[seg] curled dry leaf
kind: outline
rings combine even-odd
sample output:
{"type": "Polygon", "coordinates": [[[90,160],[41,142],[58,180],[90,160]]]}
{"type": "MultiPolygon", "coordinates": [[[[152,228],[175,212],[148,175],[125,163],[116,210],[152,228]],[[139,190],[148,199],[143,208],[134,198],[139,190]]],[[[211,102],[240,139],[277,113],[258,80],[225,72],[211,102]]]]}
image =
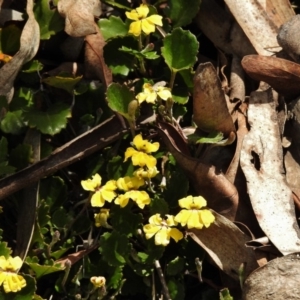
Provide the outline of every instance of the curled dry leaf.
{"type": "Polygon", "coordinates": [[[23,29],[20,40],[20,48],[18,52],[13,56],[13,58],[0,69],[0,95],[10,95],[8,101],[10,101],[13,95],[12,90],[15,79],[17,75],[23,64],[29,61],[34,57],[37,52],[39,46],[40,38],[40,29],[38,24],[34,17],[33,8],[33,0],[28,0],[27,3],[26,11],[28,15],[28,19],[23,29]]]}
{"type": "Polygon", "coordinates": [[[186,143],[178,132],[178,129],[168,123],[160,122],[158,129],[159,133],[165,144],[173,155],[179,165],[185,172],[190,179],[197,193],[206,199],[209,207],[231,220],[235,219],[237,209],[239,200],[238,193],[234,185],[229,182],[220,170],[216,170],[215,166],[203,162],[190,156],[188,153],[188,149],[186,143]]]}
{"type": "Polygon", "coordinates": [[[252,239],[244,233],[231,221],[215,212],[211,212],[215,215],[215,222],[211,224],[208,228],[204,228],[200,230],[195,229],[189,230],[188,235],[205,250],[218,267],[228,275],[238,281],[239,268],[243,262],[246,266],[245,275],[249,275],[254,270],[258,267],[254,253],[251,249],[246,247],[245,243],[252,239]]]}
{"type": "Polygon", "coordinates": [[[82,37],[91,34],[96,33],[95,27],[94,16],[100,16],[101,12],[101,4],[99,0],[60,0],[57,7],[59,12],[65,19],[65,32],[73,37],[82,37]]]}
{"type": "Polygon", "coordinates": [[[206,132],[222,132],[225,137],[229,137],[235,130],[231,115],[229,114],[226,102],[225,95],[215,69],[209,61],[208,63],[200,64],[197,69],[194,78],[193,103],[193,119],[197,126],[202,130],[206,132]]]}
{"type": "Polygon", "coordinates": [[[281,47],[279,46],[276,38],[278,29],[277,25],[269,17],[265,10],[259,1],[247,1],[225,0],[225,2],[234,17],[241,27],[255,49],[258,54],[268,56],[273,55],[273,53],[281,50],[281,47]]]}
{"type": "Polygon", "coordinates": [[[257,55],[250,55],[243,58],[242,65],[247,74],[253,79],[259,81],[263,81],[267,83],[279,93],[287,97],[294,97],[300,94],[300,65],[284,59],[273,57],[269,57],[257,55]]]}
{"type": "Polygon", "coordinates": [[[272,92],[270,88],[264,91],[259,90],[251,93],[248,112],[248,121],[251,127],[250,132],[245,136],[241,153],[241,166],[246,178],[248,191],[253,209],[261,228],[281,253],[285,255],[294,252],[300,251],[300,231],[297,225],[294,205],[292,197],[292,193],[285,180],[283,166],[283,158],[281,142],[275,107],[272,96],[272,92]]]}
{"type": "Polygon", "coordinates": [[[257,269],[245,280],[243,291],[243,300],[255,300],[253,299],[265,300],[269,299],[276,300],[288,299],[293,300],[300,299],[300,288],[299,284],[300,276],[300,253],[294,253],[289,255],[274,259],[264,266],[257,269]]]}

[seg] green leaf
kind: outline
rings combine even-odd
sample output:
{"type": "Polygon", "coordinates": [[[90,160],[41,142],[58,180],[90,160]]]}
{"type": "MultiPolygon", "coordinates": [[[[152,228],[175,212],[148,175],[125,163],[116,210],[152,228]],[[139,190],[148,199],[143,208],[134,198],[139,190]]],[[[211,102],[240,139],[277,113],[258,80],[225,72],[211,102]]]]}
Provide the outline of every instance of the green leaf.
{"type": "Polygon", "coordinates": [[[115,206],[111,209],[110,214],[111,218],[110,219],[112,226],[116,231],[127,236],[131,236],[136,233],[137,230],[142,222],[143,218],[141,214],[133,213],[131,210],[129,205],[125,206],[127,207],[122,208],[118,206],[115,206]]]}
{"type": "Polygon", "coordinates": [[[122,85],[115,83],[113,83],[108,87],[107,92],[107,98],[109,107],[114,111],[118,112],[126,118],[129,118],[128,111],[128,106],[131,101],[135,98],[133,92],[129,90],[130,89],[126,86],[120,86],[122,85]]]}
{"type": "Polygon", "coordinates": [[[109,179],[113,179],[116,180],[123,176],[132,176],[133,172],[134,172],[134,168],[131,162],[131,161],[124,162],[124,158],[120,156],[115,156],[108,162],[107,167],[107,174],[109,179]]]}
{"type": "Polygon", "coordinates": [[[8,162],[0,162],[0,176],[7,175],[14,173],[16,169],[15,167],[8,165],[8,162]]]}
{"type": "Polygon", "coordinates": [[[196,143],[197,144],[218,144],[222,141],[224,137],[222,132],[210,132],[207,136],[203,137],[198,137],[200,136],[196,134],[192,134],[188,136],[188,140],[196,143]]]}
{"type": "Polygon", "coordinates": [[[134,69],[135,60],[133,58],[131,54],[124,52],[119,49],[123,46],[134,50],[138,50],[138,41],[134,37],[130,36],[123,37],[119,37],[112,39],[105,45],[103,50],[104,52],[104,58],[106,63],[111,70],[113,74],[118,74],[126,76],[128,75],[128,73],[134,69]]]}
{"type": "Polygon", "coordinates": [[[43,64],[41,63],[37,60],[32,60],[25,64],[22,68],[22,72],[25,73],[34,73],[38,71],[41,71],[43,68],[43,64]]]}
{"type": "Polygon", "coordinates": [[[43,82],[49,85],[57,88],[62,89],[68,92],[72,95],[73,95],[75,87],[82,78],[82,76],[74,77],[64,74],[61,74],[57,76],[51,76],[46,78],[42,80],[43,82]]]}
{"type": "Polygon", "coordinates": [[[27,275],[20,273],[18,273],[22,276],[23,276],[26,281],[26,286],[23,288],[18,292],[14,293],[15,292],[5,293],[0,293],[0,300],[32,300],[35,292],[36,290],[36,282],[34,278],[28,275],[27,275]]]}
{"type": "Polygon", "coordinates": [[[45,134],[54,135],[60,132],[64,128],[66,127],[67,122],[67,118],[71,117],[71,113],[70,108],[68,105],[61,103],[56,103],[51,106],[47,111],[40,111],[33,109],[23,113],[24,119],[30,127],[35,127],[45,134]]]}
{"type": "Polygon", "coordinates": [[[128,33],[129,28],[129,24],[124,23],[120,17],[112,16],[110,16],[109,19],[101,19],[98,21],[98,25],[102,33],[105,40],[119,36],[126,36],[128,33]]]}
{"type": "Polygon", "coordinates": [[[185,261],[184,259],[180,257],[176,257],[176,258],[169,262],[169,264],[167,266],[167,274],[170,275],[176,275],[183,271],[184,267],[185,261]]]}
{"type": "Polygon", "coordinates": [[[21,31],[17,26],[12,24],[0,29],[0,52],[1,52],[8,55],[13,55],[19,50],[20,46],[20,41],[21,31]]]}
{"type": "Polygon", "coordinates": [[[55,272],[62,271],[64,268],[59,265],[61,264],[58,264],[54,265],[54,261],[52,260],[49,261],[48,264],[44,264],[42,265],[38,264],[34,258],[32,259],[29,257],[27,257],[25,261],[35,273],[37,279],[48,274],[54,273],[55,272]]]}
{"type": "Polygon", "coordinates": [[[10,111],[14,111],[21,110],[27,107],[31,107],[33,105],[33,101],[34,93],[32,89],[21,87],[21,88],[15,91],[12,102],[11,102],[9,107],[10,109],[10,111]]]}
{"type": "Polygon", "coordinates": [[[55,211],[52,216],[51,220],[53,227],[55,227],[59,229],[67,228],[69,223],[70,224],[73,220],[73,218],[71,214],[67,212],[64,208],[61,207],[55,211]]]}
{"type": "Polygon", "coordinates": [[[125,0],[102,0],[103,3],[105,3],[110,6],[123,9],[127,10],[131,10],[130,6],[127,5],[129,5],[127,1],[125,0]]]}
{"type": "Polygon", "coordinates": [[[192,20],[196,15],[198,13],[201,1],[202,0],[168,0],[169,8],[168,12],[168,16],[172,21],[174,29],[176,27],[180,27],[185,26],[192,22],[192,20]]]}
{"type": "Polygon", "coordinates": [[[150,215],[153,215],[158,213],[162,215],[168,214],[169,213],[169,209],[168,204],[164,199],[159,197],[160,196],[155,195],[151,202],[150,207],[150,215]]]}
{"type": "Polygon", "coordinates": [[[219,293],[220,297],[220,300],[233,300],[235,299],[231,296],[229,291],[228,288],[226,288],[222,289],[219,293]]]}
{"type": "Polygon", "coordinates": [[[16,134],[14,135],[20,134],[22,130],[25,125],[22,116],[22,112],[21,110],[17,110],[19,111],[7,112],[7,113],[3,119],[1,121],[0,125],[0,129],[5,133],[16,134]]]}
{"type": "Polygon", "coordinates": [[[9,248],[8,247],[6,242],[0,242],[0,256],[5,256],[5,258],[8,258],[11,254],[11,249],[9,248]]]}
{"type": "Polygon", "coordinates": [[[151,60],[156,59],[160,57],[155,51],[146,51],[148,52],[139,51],[128,48],[124,46],[121,46],[123,47],[119,50],[128,53],[136,57],[137,58],[142,58],[151,60]]]}
{"type": "Polygon", "coordinates": [[[190,68],[193,66],[197,59],[196,55],[197,55],[199,44],[196,38],[193,34],[188,31],[182,30],[181,28],[177,28],[171,32],[173,33],[167,35],[163,41],[162,54],[164,58],[166,63],[173,72],[178,72],[178,71],[190,68]]]}
{"type": "Polygon", "coordinates": [[[32,159],[33,154],[31,146],[26,144],[19,144],[18,146],[11,151],[9,159],[10,165],[14,166],[15,167],[19,170],[24,168],[28,166],[32,159]]]}
{"type": "Polygon", "coordinates": [[[100,239],[100,247],[99,249],[104,258],[107,262],[109,265],[118,267],[125,264],[129,254],[131,250],[131,246],[128,242],[128,240],[126,236],[115,231],[114,230],[111,234],[107,232],[102,235],[100,239]]]}
{"type": "Polygon", "coordinates": [[[64,20],[60,15],[57,10],[58,9],[50,9],[50,2],[47,0],[37,0],[35,3],[34,7],[34,11],[35,17],[38,23],[39,23],[40,31],[40,39],[42,40],[46,40],[50,39],[51,36],[64,29],[64,20]]]}
{"type": "Polygon", "coordinates": [[[50,206],[48,204],[46,200],[42,199],[40,202],[40,203],[37,210],[37,216],[38,222],[40,226],[40,227],[44,227],[48,222],[50,220],[50,216],[49,214],[50,210],[50,206]]]}
{"type": "Polygon", "coordinates": [[[173,100],[177,103],[183,105],[187,103],[189,99],[189,93],[188,88],[182,85],[178,86],[175,86],[172,91],[173,100]]]}
{"type": "Polygon", "coordinates": [[[185,295],[184,286],[181,282],[171,279],[173,280],[169,280],[167,284],[169,292],[170,292],[170,296],[172,300],[180,300],[185,299],[185,295]]]}

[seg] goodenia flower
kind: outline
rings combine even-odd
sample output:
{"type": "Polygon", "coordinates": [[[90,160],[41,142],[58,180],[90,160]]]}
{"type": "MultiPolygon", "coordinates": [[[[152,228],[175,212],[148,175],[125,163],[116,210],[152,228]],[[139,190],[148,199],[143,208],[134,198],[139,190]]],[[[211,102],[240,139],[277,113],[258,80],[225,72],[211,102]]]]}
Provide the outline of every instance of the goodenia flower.
{"type": "Polygon", "coordinates": [[[95,288],[99,288],[105,286],[106,282],[106,281],[105,277],[99,276],[94,276],[90,278],[91,283],[93,284],[95,288]]]}
{"type": "Polygon", "coordinates": [[[95,224],[96,227],[102,227],[109,228],[109,229],[113,227],[109,225],[107,221],[108,217],[109,217],[110,211],[109,209],[102,208],[98,214],[94,214],[95,224]]]}
{"type": "Polygon", "coordinates": [[[156,176],[159,172],[156,167],[151,168],[148,169],[140,168],[133,173],[136,177],[143,178],[151,179],[152,178],[156,176]]]}
{"type": "Polygon", "coordinates": [[[156,152],[159,148],[159,142],[151,143],[148,141],[143,139],[141,134],[135,136],[133,140],[133,145],[134,145],[136,149],[132,147],[127,148],[124,161],[127,161],[131,156],[133,165],[136,166],[144,167],[146,165],[149,169],[155,167],[156,165],[156,159],[151,155],[149,155],[149,153],[156,152]]]}
{"type": "Polygon", "coordinates": [[[177,225],[177,223],[174,219],[174,216],[170,215],[166,215],[167,219],[166,220],[162,218],[161,218],[160,214],[155,214],[149,218],[149,224],[145,225],[143,228],[144,231],[146,236],[146,239],[149,239],[155,236],[155,244],[157,245],[161,245],[166,246],[170,243],[170,238],[172,238],[177,242],[181,239],[183,238],[183,234],[176,228],[172,227],[177,225]]]}
{"type": "Polygon", "coordinates": [[[144,179],[136,177],[129,177],[127,176],[123,178],[119,178],[117,181],[117,187],[125,192],[124,194],[120,194],[115,200],[115,204],[119,205],[123,208],[124,207],[128,204],[129,200],[131,199],[136,202],[136,203],[142,210],[146,205],[150,204],[151,200],[147,192],[143,191],[138,191],[138,188],[142,186],[145,182],[144,179]]]}
{"type": "Polygon", "coordinates": [[[18,270],[21,268],[22,264],[22,260],[19,256],[13,257],[15,258],[9,257],[7,260],[4,256],[0,256],[0,285],[4,285],[3,286],[5,293],[13,292],[17,292],[21,290],[22,288],[26,286],[26,282],[24,278],[20,275],[17,274],[18,270]]]}
{"type": "Polygon", "coordinates": [[[175,221],[179,223],[183,226],[187,225],[188,229],[194,228],[201,229],[205,226],[206,228],[210,226],[210,224],[214,222],[215,218],[211,211],[207,209],[200,209],[206,206],[207,204],[206,200],[201,196],[195,197],[189,196],[178,201],[181,208],[183,208],[175,217],[175,221]]]}
{"type": "Polygon", "coordinates": [[[84,190],[95,192],[93,193],[91,200],[91,205],[94,207],[100,207],[104,206],[105,202],[106,201],[110,202],[118,195],[114,192],[117,188],[116,182],[115,180],[111,180],[107,182],[104,186],[101,186],[102,179],[100,175],[99,174],[95,174],[92,178],[93,179],[88,179],[80,182],[84,190]]]}
{"type": "Polygon", "coordinates": [[[136,98],[140,104],[145,101],[148,103],[150,103],[154,104],[157,99],[158,95],[162,100],[166,100],[165,101],[170,98],[172,98],[172,95],[169,88],[161,86],[156,87],[151,85],[150,83],[145,83],[143,86],[143,92],[137,94],[136,98]]]}
{"type": "Polygon", "coordinates": [[[126,15],[128,19],[133,20],[135,21],[130,24],[129,33],[130,33],[136,36],[140,36],[143,31],[148,36],[151,32],[155,32],[155,25],[163,26],[162,25],[162,16],[155,14],[148,17],[147,17],[149,13],[149,9],[147,5],[142,3],[139,7],[134,10],[130,12],[126,12],[126,15]]]}

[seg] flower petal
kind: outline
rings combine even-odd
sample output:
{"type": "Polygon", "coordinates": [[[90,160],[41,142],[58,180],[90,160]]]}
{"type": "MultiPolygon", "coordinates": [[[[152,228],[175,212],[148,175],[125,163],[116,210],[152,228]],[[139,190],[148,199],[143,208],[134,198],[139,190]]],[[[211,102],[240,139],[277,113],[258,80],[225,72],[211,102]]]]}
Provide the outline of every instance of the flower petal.
{"type": "Polygon", "coordinates": [[[100,188],[102,179],[100,175],[98,174],[96,174],[92,176],[92,179],[89,179],[81,181],[81,184],[84,190],[91,191],[95,191],[99,186],[100,188]]]}
{"type": "Polygon", "coordinates": [[[192,212],[191,210],[186,210],[184,209],[180,211],[175,217],[175,221],[179,223],[183,226],[185,226],[187,224],[192,212]]]}
{"type": "Polygon", "coordinates": [[[210,224],[214,222],[215,221],[215,217],[210,210],[204,209],[199,211],[199,216],[202,222],[206,228],[210,226],[210,224]]]}
{"type": "Polygon", "coordinates": [[[192,196],[188,196],[184,198],[183,198],[178,201],[180,207],[182,208],[191,209],[193,204],[193,198],[192,196]]]}
{"type": "Polygon", "coordinates": [[[171,237],[177,242],[183,238],[183,235],[181,231],[180,231],[176,228],[171,228],[170,233],[170,237],[171,237]]]}
{"type": "Polygon", "coordinates": [[[151,22],[148,21],[148,18],[146,19],[141,20],[141,28],[143,32],[147,35],[148,35],[153,32],[155,32],[155,25],[151,22]]]}
{"type": "Polygon", "coordinates": [[[155,243],[156,245],[160,245],[167,246],[169,244],[170,240],[170,233],[171,229],[166,227],[162,227],[161,230],[156,233],[155,238],[155,243]]]}
{"type": "Polygon", "coordinates": [[[103,199],[109,202],[111,202],[117,195],[114,191],[102,188],[100,192],[103,199]]]}
{"type": "Polygon", "coordinates": [[[146,206],[144,205],[149,205],[151,202],[151,200],[147,192],[143,191],[135,191],[133,190],[126,193],[126,195],[132,199],[132,200],[136,202],[136,203],[139,207],[140,208],[142,209],[146,206]]]}
{"type": "Polygon", "coordinates": [[[201,220],[199,214],[200,211],[194,210],[190,210],[191,214],[188,220],[187,225],[188,229],[194,228],[198,229],[202,229],[203,227],[202,221],[201,220]]]}
{"type": "Polygon", "coordinates": [[[138,151],[131,147],[128,147],[125,152],[125,157],[124,162],[126,162],[128,158],[132,157],[134,154],[138,153],[138,151]]]}
{"type": "Polygon", "coordinates": [[[135,21],[130,24],[129,31],[127,31],[135,36],[140,36],[142,31],[142,22],[140,21],[135,21]]]}
{"type": "Polygon", "coordinates": [[[125,194],[127,193],[119,195],[118,196],[115,200],[115,202],[114,200],[115,204],[120,205],[120,207],[124,208],[128,203],[129,201],[129,197],[125,194]]]}
{"type": "Polygon", "coordinates": [[[196,196],[198,197],[193,197],[194,207],[195,208],[199,209],[206,206],[207,205],[207,201],[201,196],[196,196]]]}
{"type": "Polygon", "coordinates": [[[172,98],[172,95],[169,89],[164,87],[158,87],[158,89],[157,93],[160,98],[166,101],[167,100],[170,98],[172,98]]]}
{"type": "Polygon", "coordinates": [[[104,206],[105,202],[105,200],[102,196],[102,193],[99,191],[95,192],[92,196],[91,201],[91,205],[94,207],[100,207],[104,206]]]}
{"type": "Polygon", "coordinates": [[[148,239],[149,239],[153,237],[161,228],[161,226],[150,224],[145,224],[147,225],[143,226],[143,230],[145,234],[147,240],[148,239]]]}
{"type": "Polygon", "coordinates": [[[139,19],[144,18],[146,18],[149,12],[149,9],[147,5],[146,4],[142,4],[137,8],[136,9],[136,10],[139,16],[139,19]]]}
{"type": "Polygon", "coordinates": [[[162,20],[162,16],[155,14],[153,15],[152,15],[148,17],[147,16],[147,21],[159,26],[163,26],[162,20]]]}
{"type": "Polygon", "coordinates": [[[138,21],[139,19],[139,15],[137,11],[135,10],[130,11],[132,12],[125,12],[127,18],[131,20],[138,21]]]}
{"type": "Polygon", "coordinates": [[[152,216],[149,218],[149,223],[155,225],[161,226],[162,221],[163,221],[160,215],[161,214],[156,214],[152,216]]]}

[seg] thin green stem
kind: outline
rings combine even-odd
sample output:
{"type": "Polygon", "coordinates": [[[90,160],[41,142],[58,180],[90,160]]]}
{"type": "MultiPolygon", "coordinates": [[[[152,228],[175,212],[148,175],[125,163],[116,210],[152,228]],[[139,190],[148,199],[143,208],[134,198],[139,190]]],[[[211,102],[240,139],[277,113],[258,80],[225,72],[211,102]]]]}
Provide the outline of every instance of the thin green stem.
{"type": "Polygon", "coordinates": [[[172,91],[174,85],[175,79],[177,72],[173,70],[171,70],[171,75],[169,83],[169,87],[172,91]]]}
{"type": "MultiPolygon", "coordinates": [[[[139,60],[140,72],[143,75],[147,74],[146,73],[145,63],[143,58],[141,57],[139,57],[138,60],[139,60]]],[[[139,51],[141,51],[143,47],[142,40],[142,34],[141,34],[138,39],[138,43],[139,51]]]]}

